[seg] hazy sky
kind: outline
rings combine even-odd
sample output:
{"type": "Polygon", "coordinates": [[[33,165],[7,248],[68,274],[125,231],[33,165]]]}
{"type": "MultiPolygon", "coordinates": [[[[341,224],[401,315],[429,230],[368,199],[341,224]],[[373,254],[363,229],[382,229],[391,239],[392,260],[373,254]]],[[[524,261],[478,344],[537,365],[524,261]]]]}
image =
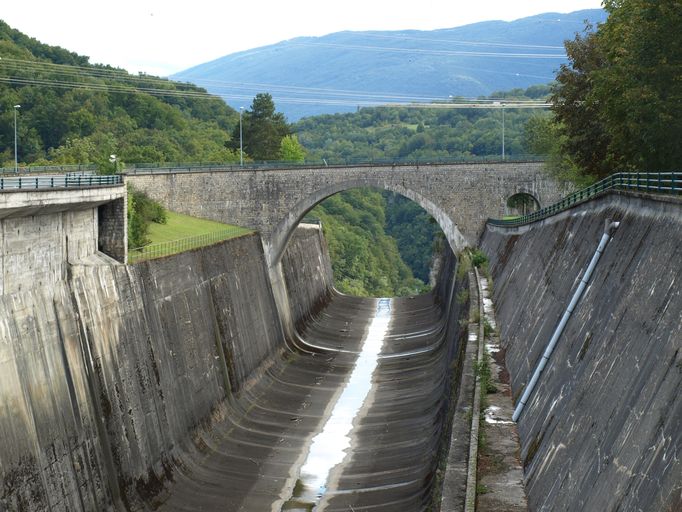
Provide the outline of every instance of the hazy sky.
{"type": "Polygon", "coordinates": [[[568,12],[601,6],[601,0],[426,0],[422,1],[388,0],[348,0],[331,2],[322,0],[264,0],[256,1],[197,0],[186,2],[166,0],[3,0],[0,18],[13,27],[43,42],[90,56],[91,62],[109,64],[135,72],[143,71],[152,74],[164,76],[234,52],[274,43],[299,36],[318,36],[344,30],[384,30],[449,28],[484,20],[511,20],[545,12],[568,12]]]}

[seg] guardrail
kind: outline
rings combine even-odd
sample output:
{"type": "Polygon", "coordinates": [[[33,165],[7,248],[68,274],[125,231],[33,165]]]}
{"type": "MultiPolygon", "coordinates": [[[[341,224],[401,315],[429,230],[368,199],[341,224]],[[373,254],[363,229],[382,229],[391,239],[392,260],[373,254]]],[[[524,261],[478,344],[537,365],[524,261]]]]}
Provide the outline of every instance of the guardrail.
{"type": "Polygon", "coordinates": [[[170,255],[205,246],[252,232],[252,231],[245,228],[234,226],[227,229],[205,234],[172,241],[148,245],[133,249],[129,249],[128,254],[128,263],[132,264],[138,262],[170,255]]]}
{"type": "Polygon", "coordinates": [[[184,163],[144,163],[126,164],[126,168],[122,172],[126,174],[173,173],[219,171],[261,170],[290,169],[314,169],[326,167],[355,166],[353,167],[392,166],[437,165],[450,164],[485,163],[506,163],[541,162],[545,160],[545,156],[529,155],[517,155],[507,156],[504,160],[498,155],[490,156],[451,158],[439,158],[409,159],[394,158],[362,159],[332,159],[310,160],[301,163],[276,161],[260,162],[247,162],[242,165],[235,163],[216,163],[206,162],[184,163]]]}
{"type": "Polygon", "coordinates": [[[25,166],[20,166],[16,169],[13,167],[0,167],[0,174],[5,175],[17,175],[17,169],[19,174],[52,173],[65,173],[69,172],[73,173],[80,172],[98,172],[98,164],[66,164],[64,165],[25,166]]]}
{"type": "Polygon", "coordinates": [[[66,188],[81,188],[101,186],[119,185],[123,183],[123,176],[119,175],[98,175],[78,174],[76,175],[32,176],[8,177],[0,177],[0,191],[9,191],[39,189],[66,188]]]}
{"type": "Polygon", "coordinates": [[[610,190],[623,190],[670,194],[682,194],[682,172],[647,173],[643,172],[627,172],[614,174],[588,187],[567,196],[557,203],[523,216],[511,219],[487,219],[489,225],[512,227],[528,224],[551,216],[568,209],[577,204],[593,198],[610,190]]]}

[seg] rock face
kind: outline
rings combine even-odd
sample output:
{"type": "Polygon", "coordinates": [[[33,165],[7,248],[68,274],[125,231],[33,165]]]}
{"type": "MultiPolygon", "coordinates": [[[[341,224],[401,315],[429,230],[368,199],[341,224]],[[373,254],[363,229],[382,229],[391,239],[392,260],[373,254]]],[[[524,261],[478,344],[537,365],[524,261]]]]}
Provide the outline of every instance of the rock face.
{"type": "Polygon", "coordinates": [[[612,194],[521,232],[486,231],[481,245],[490,258],[498,322],[514,397],[518,400],[600,240],[606,219],[620,221],[620,225],[606,249],[581,300],[573,314],[518,423],[530,510],[632,510],[673,511],[682,510],[682,295],[679,287],[682,280],[682,206],[678,201],[612,194]]]}

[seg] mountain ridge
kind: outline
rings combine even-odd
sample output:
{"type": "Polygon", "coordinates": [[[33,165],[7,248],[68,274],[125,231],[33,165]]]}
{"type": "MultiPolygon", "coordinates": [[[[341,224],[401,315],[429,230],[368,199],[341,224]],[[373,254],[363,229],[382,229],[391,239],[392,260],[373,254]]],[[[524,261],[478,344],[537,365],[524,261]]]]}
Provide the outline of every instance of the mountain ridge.
{"type": "Polygon", "coordinates": [[[353,111],[359,107],[394,102],[428,101],[456,96],[473,97],[552,81],[555,70],[566,61],[562,43],[584,29],[586,22],[595,24],[606,20],[606,13],[599,8],[568,13],[545,13],[509,22],[497,20],[429,31],[407,29],[395,31],[342,31],[317,37],[304,36],[261,47],[230,54],[172,75],[172,79],[193,82],[222,97],[233,107],[247,106],[257,92],[270,92],[281,111],[292,121],[311,115],[353,111]]]}

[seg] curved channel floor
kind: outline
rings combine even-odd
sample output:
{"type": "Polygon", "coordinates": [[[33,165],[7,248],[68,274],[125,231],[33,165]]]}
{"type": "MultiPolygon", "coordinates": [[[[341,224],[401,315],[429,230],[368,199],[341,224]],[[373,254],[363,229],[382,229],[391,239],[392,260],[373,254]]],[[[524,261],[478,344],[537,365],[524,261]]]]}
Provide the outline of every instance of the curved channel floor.
{"type": "Polygon", "coordinates": [[[430,294],[413,298],[367,299],[336,294],[330,304],[304,329],[292,350],[284,351],[263,372],[217,411],[212,428],[195,439],[166,492],[156,498],[153,508],[162,511],[355,511],[427,511],[433,498],[436,456],[445,425],[448,361],[443,313],[430,294]],[[372,343],[368,335],[382,338],[372,343]]]}

